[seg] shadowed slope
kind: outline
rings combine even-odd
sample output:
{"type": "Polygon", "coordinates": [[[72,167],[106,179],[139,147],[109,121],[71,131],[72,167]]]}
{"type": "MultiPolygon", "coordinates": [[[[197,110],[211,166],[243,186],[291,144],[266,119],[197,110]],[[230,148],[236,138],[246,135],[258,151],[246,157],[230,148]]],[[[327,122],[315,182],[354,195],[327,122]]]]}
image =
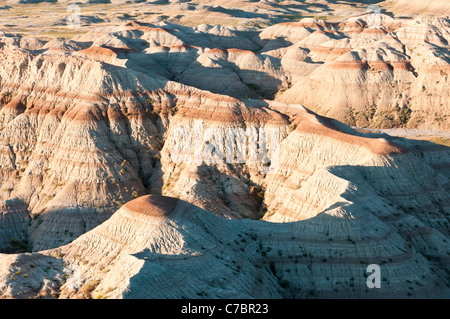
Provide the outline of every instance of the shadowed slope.
{"type": "MultiPolygon", "coordinates": [[[[286,297],[307,298],[316,297],[329,298],[346,297],[354,298],[438,297],[447,296],[448,291],[442,269],[430,262],[411,244],[419,238],[403,237],[394,221],[373,211],[372,202],[365,207],[353,204],[349,201],[339,203],[313,218],[297,222],[285,223],[245,220],[228,220],[220,218],[189,203],[169,197],[151,195],[135,199],[118,210],[110,219],[66,246],[37,253],[10,255],[0,255],[0,295],[4,298],[50,297],[57,298],[277,298],[286,297]],[[366,267],[374,263],[382,266],[382,289],[368,289],[366,283],[366,267]]],[[[423,237],[427,232],[425,227],[418,230],[423,237]]],[[[441,244],[439,251],[445,254],[445,247],[441,244]]],[[[407,234],[412,237],[414,230],[410,229],[407,234]]]]}

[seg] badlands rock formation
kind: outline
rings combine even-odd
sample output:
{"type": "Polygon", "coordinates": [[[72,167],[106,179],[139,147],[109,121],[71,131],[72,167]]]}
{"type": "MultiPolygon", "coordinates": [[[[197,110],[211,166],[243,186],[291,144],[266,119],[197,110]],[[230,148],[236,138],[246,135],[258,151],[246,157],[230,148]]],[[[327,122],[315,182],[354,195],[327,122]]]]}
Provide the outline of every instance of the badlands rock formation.
{"type": "Polygon", "coordinates": [[[39,253],[14,255],[1,255],[0,275],[0,290],[3,297],[24,298],[91,298],[255,298],[370,297],[394,298],[403,297],[433,297],[446,295],[449,289],[442,285],[442,271],[414,249],[396,230],[394,226],[382,221],[374,215],[363,211],[351,213],[341,209],[332,209],[314,218],[298,222],[277,224],[251,220],[239,221],[220,218],[189,203],[173,198],[156,195],[147,195],[128,202],[107,221],[68,245],[39,253]],[[366,265],[381,261],[384,277],[381,289],[368,289],[366,285],[366,265]]]}
{"type": "MultiPolygon", "coordinates": [[[[70,31],[74,35],[71,40],[56,39],[46,43],[40,40],[2,34],[1,43],[34,50],[45,49],[47,53],[65,50],[113,64],[113,56],[120,60],[128,59],[126,67],[145,73],[150,69],[164,78],[212,92],[240,98],[275,98],[280,102],[301,104],[321,115],[335,118],[351,126],[385,128],[400,127],[442,130],[449,129],[448,79],[450,23],[448,16],[450,12],[447,1],[368,1],[344,4],[333,1],[317,1],[280,3],[271,1],[239,1],[214,3],[167,1],[159,3],[128,4],[128,13],[119,10],[114,3],[106,5],[108,9],[87,5],[80,7],[80,27],[61,30],[60,26],[66,24],[67,17],[58,16],[45,21],[45,29],[60,27],[42,37],[47,38],[70,31]],[[134,19],[140,18],[147,22],[138,27],[134,19]],[[277,23],[289,19],[294,21],[277,23]],[[79,49],[89,49],[86,53],[79,49]]],[[[11,30],[23,23],[33,30],[44,27],[28,20],[40,21],[40,4],[32,5],[29,17],[25,19],[18,9],[6,6],[4,13],[17,14],[17,24],[4,24],[11,30]]],[[[67,12],[62,3],[56,3],[54,13],[67,12]]]]}
{"type": "MultiPolygon", "coordinates": [[[[420,16],[410,19],[365,13],[336,22],[308,17],[295,22],[274,24],[262,30],[253,27],[198,24],[193,27],[164,21],[115,23],[92,28],[69,39],[38,39],[5,32],[0,35],[0,297],[7,298],[183,298],[442,297],[449,298],[449,270],[450,152],[447,146],[375,133],[364,134],[348,126],[425,128],[449,130],[449,59],[450,21],[448,17],[420,16]],[[381,266],[383,288],[371,289],[366,286],[367,268],[371,263],[381,266]]],[[[202,8],[214,16],[248,15],[247,11],[222,7],[202,8]]],[[[264,1],[259,7],[274,8],[274,2],[264,1]]]]}
{"type": "Polygon", "coordinates": [[[398,1],[388,0],[384,2],[383,1],[382,5],[399,14],[418,14],[423,13],[439,15],[450,12],[450,3],[444,0],[426,1],[422,1],[416,0],[410,1],[400,0],[398,1]]]}
{"type": "MultiPolygon", "coordinates": [[[[338,31],[339,35],[324,28],[309,34],[301,22],[296,26],[299,30],[292,41],[296,49],[309,49],[309,55],[299,55],[300,60],[304,61],[309,58],[316,63],[316,67],[311,70],[307,63],[299,70],[293,86],[279,97],[279,101],[290,103],[300,103],[320,114],[335,118],[351,125],[386,128],[395,127],[412,127],[449,129],[448,114],[449,110],[448,99],[449,86],[448,79],[448,60],[449,20],[445,18],[419,18],[407,21],[396,21],[388,18],[381,20],[380,25],[367,28],[367,20],[361,18],[346,21],[338,31]],[[334,36],[323,37],[323,30],[334,36]]],[[[277,25],[262,31],[270,37],[269,29],[277,34],[289,33],[293,26],[281,26],[277,25]]]]}

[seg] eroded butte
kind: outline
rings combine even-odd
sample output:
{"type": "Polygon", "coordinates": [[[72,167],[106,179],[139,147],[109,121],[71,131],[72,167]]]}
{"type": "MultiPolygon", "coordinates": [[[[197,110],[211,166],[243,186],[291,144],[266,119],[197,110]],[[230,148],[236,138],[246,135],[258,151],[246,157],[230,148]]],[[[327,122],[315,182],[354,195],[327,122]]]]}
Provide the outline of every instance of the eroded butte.
{"type": "Polygon", "coordinates": [[[82,26],[69,37],[57,37],[65,7],[61,3],[45,4],[54,9],[24,32],[18,26],[40,15],[41,4],[4,5],[0,17],[10,16],[0,41],[0,297],[7,298],[449,298],[449,276],[450,148],[419,138],[405,138],[383,133],[377,129],[412,131],[419,135],[430,130],[443,145],[449,130],[449,58],[450,24],[447,1],[382,2],[375,17],[366,7],[376,1],[344,3],[333,1],[243,1],[218,3],[169,1],[162,3],[130,3],[128,19],[116,4],[82,4],[82,26]],[[373,289],[367,286],[367,267],[373,263],[382,267],[381,288],[373,289]],[[238,150],[240,141],[244,146],[238,156],[221,147],[230,143],[238,150]],[[44,24],[52,33],[32,32],[44,24]],[[27,17],[19,13],[19,8],[30,8],[27,17]],[[111,6],[107,14],[102,6],[111,6]]]}

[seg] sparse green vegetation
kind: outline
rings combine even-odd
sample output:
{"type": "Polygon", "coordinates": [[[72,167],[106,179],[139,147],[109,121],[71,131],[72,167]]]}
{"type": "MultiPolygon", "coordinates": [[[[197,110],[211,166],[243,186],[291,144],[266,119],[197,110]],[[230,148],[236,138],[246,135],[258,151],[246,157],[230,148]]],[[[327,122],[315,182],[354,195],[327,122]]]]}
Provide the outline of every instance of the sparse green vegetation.
{"type": "Polygon", "coordinates": [[[23,240],[15,238],[11,238],[9,241],[9,247],[3,250],[8,253],[12,253],[13,252],[17,253],[22,252],[27,252],[31,250],[31,248],[27,240],[23,240]]]}

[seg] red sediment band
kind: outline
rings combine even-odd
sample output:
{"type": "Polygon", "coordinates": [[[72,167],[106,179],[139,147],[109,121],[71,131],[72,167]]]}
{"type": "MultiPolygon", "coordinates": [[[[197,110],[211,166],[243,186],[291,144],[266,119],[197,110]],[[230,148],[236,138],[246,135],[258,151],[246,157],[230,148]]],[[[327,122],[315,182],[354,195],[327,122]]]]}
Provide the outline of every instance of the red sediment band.
{"type": "Polygon", "coordinates": [[[131,201],[126,203],[123,207],[123,209],[139,214],[152,217],[167,217],[173,212],[179,201],[179,200],[175,198],[158,195],[146,195],[137,198],[131,201]]]}
{"type": "Polygon", "coordinates": [[[413,68],[409,61],[399,61],[395,62],[390,62],[390,63],[394,68],[396,70],[406,70],[410,71],[414,69],[413,68]]]}
{"type": "Polygon", "coordinates": [[[380,70],[386,70],[386,71],[391,69],[390,65],[383,61],[368,61],[367,64],[369,67],[370,68],[380,70]]]}
{"type": "Polygon", "coordinates": [[[310,50],[314,53],[329,53],[335,48],[331,47],[327,47],[323,46],[318,45],[320,46],[316,46],[310,50]]]}
{"type": "Polygon", "coordinates": [[[374,34],[378,35],[380,34],[384,35],[388,33],[388,31],[384,29],[374,28],[365,28],[367,29],[363,29],[362,32],[364,34],[374,34]]]}
{"type": "Polygon", "coordinates": [[[392,70],[392,68],[395,70],[406,70],[411,71],[413,69],[409,61],[387,61],[389,62],[381,61],[334,61],[328,66],[332,69],[349,70],[356,70],[371,69],[369,68],[380,70],[392,70]]]}
{"type": "Polygon", "coordinates": [[[94,57],[117,57],[117,53],[111,48],[101,47],[97,46],[93,46],[93,47],[78,51],[78,54],[87,55],[85,56],[94,57]]]}
{"type": "Polygon", "coordinates": [[[195,89],[187,86],[181,89],[175,88],[165,88],[165,91],[178,97],[178,99],[178,100],[182,100],[179,97],[188,98],[202,98],[202,105],[204,105],[204,102],[209,100],[212,101],[222,102],[227,103],[227,102],[234,103],[239,103],[241,100],[228,96],[212,93],[208,91],[203,91],[195,89]]]}
{"type": "Polygon", "coordinates": [[[209,50],[205,53],[210,54],[227,54],[227,50],[216,48],[214,48],[209,50]]]}
{"type": "Polygon", "coordinates": [[[255,55],[255,53],[251,51],[247,50],[232,48],[226,50],[230,53],[234,53],[247,54],[255,55]]]}
{"type": "Polygon", "coordinates": [[[346,53],[352,50],[352,48],[342,48],[330,47],[322,46],[318,45],[320,46],[315,46],[312,50],[313,53],[328,53],[337,54],[341,55],[346,53]]]}
{"type": "Polygon", "coordinates": [[[22,102],[20,99],[13,99],[7,104],[3,107],[5,109],[12,110],[16,111],[21,112],[25,111],[26,107],[22,102]]]}
{"type": "Polygon", "coordinates": [[[332,119],[316,115],[317,120],[319,120],[319,123],[315,123],[311,121],[303,115],[298,119],[300,120],[296,130],[302,132],[304,132],[326,136],[342,142],[360,146],[365,148],[378,155],[386,155],[407,153],[408,149],[400,145],[390,141],[382,141],[378,139],[362,137],[342,132],[335,125],[332,119]]]}
{"type": "MultiPolygon", "coordinates": [[[[2,88],[8,88],[15,91],[19,90],[25,93],[22,95],[27,96],[30,92],[37,93],[42,93],[49,94],[55,97],[64,98],[72,100],[80,100],[92,102],[101,102],[105,99],[113,97],[124,97],[122,98],[146,96],[151,97],[156,97],[161,94],[166,95],[171,94],[178,97],[199,98],[206,100],[225,102],[239,102],[239,99],[212,93],[207,91],[203,91],[187,86],[183,86],[183,88],[171,88],[167,86],[163,88],[151,90],[129,90],[106,92],[107,91],[96,92],[92,92],[92,94],[86,94],[74,93],[58,89],[53,89],[46,87],[32,86],[34,87],[27,87],[17,84],[0,83],[2,88]]],[[[170,82],[166,83],[170,86],[170,82]]],[[[173,82],[173,84],[179,84],[174,82],[173,82]]]]}
{"type": "Polygon", "coordinates": [[[299,22],[283,22],[276,25],[283,26],[287,26],[297,28],[313,28],[311,29],[318,28],[316,29],[327,27],[338,26],[338,24],[336,23],[328,23],[320,24],[322,23],[317,23],[311,22],[313,23],[299,22]]]}
{"type": "Polygon", "coordinates": [[[333,61],[329,66],[329,68],[333,69],[348,70],[362,70],[367,68],[367,64],[361,61],[333,61]]]}
{"type": "Polygon", "coordinates": [[[154,95],[157,90],[141,90],[143,91],[133,90],[116,91],[108,92],[94,92],[91,94],[86,94],[74,93],[70,92],[60,89],[51,89],[53,88],[35,86],[31,87],[26,87],[19,84],[13,84],[1,83],[1,88],[7,88],[15,90],[19,90],[25,93],[22,95],[27,96],[30,92],[37,93],[49,94],[55,97],[68,99],[73,100],[80,100],[92,102],[102,102],[104,98],[117,97],[128,97],[149,96],[154,95]]]}
{"type": "Polygon", "coordinates": [[[287,125],[288,121],[276,112],[266,112],[262,109],[256,109],[252,112],[239,112],[239,109],[233,110],[234,109],[215,107],[212,111],[207,108],[200,109],[185,107],[180,112],[182,118],[197,119],[221,123],[238,124],[244,122],[249,124],[254,123],[261,123],[277,125],[287,125]]]}
{"type": "Polygon", "coordinates": [[[450,65],[433,65],[429,67],[428,67],[426,71],[426,73],[438,73],[442,75],[450,75],[450,65]]]}

